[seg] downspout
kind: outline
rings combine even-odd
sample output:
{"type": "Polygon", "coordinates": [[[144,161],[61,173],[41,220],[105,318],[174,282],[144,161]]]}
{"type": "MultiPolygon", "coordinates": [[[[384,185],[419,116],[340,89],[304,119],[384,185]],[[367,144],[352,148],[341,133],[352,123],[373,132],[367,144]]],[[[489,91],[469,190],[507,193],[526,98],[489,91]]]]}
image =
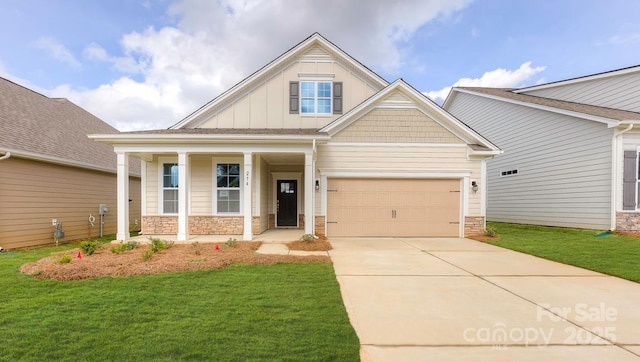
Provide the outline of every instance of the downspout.
{"type": "Polygon", "coordinates": [[[618,131],[614,131],[612,138],[612,174],[611,197],[611,207],[610,230],[615,230],[617,226],[617,213],[618,191],[619,187],[618,182],[619,181],[618,174],[618,144],[620,136],[625,133],[633,129],[634,124],[629,124],[625,129],[618,131]]]}
{"type": "Polygon", "coordinates": [[[5,154],[2,156],[0,156],[0,160],[4,160],[9,158],[11,155],[12,154],[8,151],[5,151],[5,154]]]}

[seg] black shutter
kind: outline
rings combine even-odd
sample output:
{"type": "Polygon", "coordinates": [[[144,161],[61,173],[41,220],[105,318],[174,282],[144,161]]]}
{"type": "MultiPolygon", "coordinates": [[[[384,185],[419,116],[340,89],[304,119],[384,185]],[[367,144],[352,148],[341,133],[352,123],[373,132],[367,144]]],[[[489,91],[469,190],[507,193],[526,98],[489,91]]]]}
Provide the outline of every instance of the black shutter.
{"type": "Polygon", "coordinates": [[[334,82],[333,85],[333,113],[336,114],[342,114],[343,110],[343,94],[342,90],[343,83],[341,82],[334,82]]]}
{"type": "Polygon", "coordinates": [[[289,83],[289,113],[292,114],[298,114],[299,112],[299,82],[293,82],[293,81],[289,83]]]}
{"type": "Polygon", "coordinates": [[[636,193],[637,171],[637,151],[624,151],[623,188],[623,210],[636,210],[636,193]]]}

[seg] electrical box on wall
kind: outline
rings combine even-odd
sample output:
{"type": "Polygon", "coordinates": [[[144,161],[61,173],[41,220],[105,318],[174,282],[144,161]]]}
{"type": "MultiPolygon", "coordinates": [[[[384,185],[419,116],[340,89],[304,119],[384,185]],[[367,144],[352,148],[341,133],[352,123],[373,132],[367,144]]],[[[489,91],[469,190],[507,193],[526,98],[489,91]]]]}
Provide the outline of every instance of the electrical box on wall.
{"type": "Polygon", "coordinates": [[[108,208],[106,204],[100,204],[99,207],[99,215],[104,215],[108,213],[108,208]]]}

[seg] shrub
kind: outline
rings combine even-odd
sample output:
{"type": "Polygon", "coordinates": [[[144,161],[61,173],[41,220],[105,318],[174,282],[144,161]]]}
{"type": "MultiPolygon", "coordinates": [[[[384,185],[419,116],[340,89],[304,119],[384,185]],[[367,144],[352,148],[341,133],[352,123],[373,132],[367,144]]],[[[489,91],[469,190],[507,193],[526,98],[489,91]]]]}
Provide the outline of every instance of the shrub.
{"type": "Polygon", "coordinates": [[[165,243],[160,239],[156,238],[152,238],[149,247],[153,254],[159,252],[164,249],[165,245],[165,243]]]}
{"type": "Polygon", "coordinates": [[[497,229],[491,226],[487,226],[484,233],[486,236],[493,237],[497,236],[497,229]]]}
{"type": "Polygon", "coordinates": [[[225,242],[225,246],[230,247],[235,247],[237,244],[238,240],[234,238],[230,238],[225,242]]]}
{"type": "Polygon", "coordinates": [[[151,259],[153,257],[154,253],[151,249],[148,249],[144,251],[142,255],[142,259],[143,261],[147,261],[151,259]]]}
{"type": "Polygon", "coordinates": [[[91,240],[85,240],[87,241],[82,241],[80,244],[80,249],[87,255],[92,255],[101,245],[101,243],[97,241],[91,240]]]}
{"type": "Polygon", "coordinates": [[[315,241],[317,238],[318,237],[313,234],[305,234],[299,239],[303,241],[310,242],[315,241]]]}
{"type": "Polygon", "coordinates": [[[61,264],[71,263],[72,259],[70,255],[63,255],[58,259],[58,263],[61,264]]]}
{"type": "Polygon", "coordinates": [[[139,243],[134,241],[128,241],[130,242],[123,243],[117,246],[110,247],[110,251],[117,254],[130,250],[132,250],[138,247],[139,243]]]}

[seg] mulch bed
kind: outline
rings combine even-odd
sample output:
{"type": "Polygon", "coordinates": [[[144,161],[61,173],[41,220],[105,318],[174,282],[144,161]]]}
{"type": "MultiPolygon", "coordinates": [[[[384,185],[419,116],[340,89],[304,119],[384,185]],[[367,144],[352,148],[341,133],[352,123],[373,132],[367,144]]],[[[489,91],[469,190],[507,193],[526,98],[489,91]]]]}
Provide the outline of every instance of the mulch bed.
{"type": "Polygon", "coordinates": [[[483,242],[490,241],[497,241],[501,239],[499,236],[495,236],[479,235],[473,235],[471,236],[467,236],[466,238],[475,240],[483,242]]]}
{"type": "Polygon", "coordinates": [[[291,242],[287,244],[287,245],[290,250],[311,251],[327,251],[332,250],[332,246],[326,239],[321,237],[321,238],[311,241],[304,241],[300,240],[291,242]]]}
{"type": "Polygon", "coordinates": [[[21,272],[41,279],[74,280],[108,276],[114,277],[153,274],[197,270],[220,269],[232,264],[248,264],[252,265],[265,264],[290,263],[330,262],[330,257],[324,256],[265,255],[254,252],[261,246],[260,242],[239,242],[234,246],[227,246],[223,243],[176,244],[155,254],[149,261],[142,261],[142,253],[148,249],[148,245],[141,245],[135,249],[118,254],[113,253],[108,249],[113,245],[107,244],[91,255],[82,255],[81,259],[77,259],[78,249],[64,252],[41,259],[35,262],[25,264],[20,268],[21,272]],[[72,256],[72,262],[65,264],[61,264],[57,261],[65,254],[72,256]]]}

